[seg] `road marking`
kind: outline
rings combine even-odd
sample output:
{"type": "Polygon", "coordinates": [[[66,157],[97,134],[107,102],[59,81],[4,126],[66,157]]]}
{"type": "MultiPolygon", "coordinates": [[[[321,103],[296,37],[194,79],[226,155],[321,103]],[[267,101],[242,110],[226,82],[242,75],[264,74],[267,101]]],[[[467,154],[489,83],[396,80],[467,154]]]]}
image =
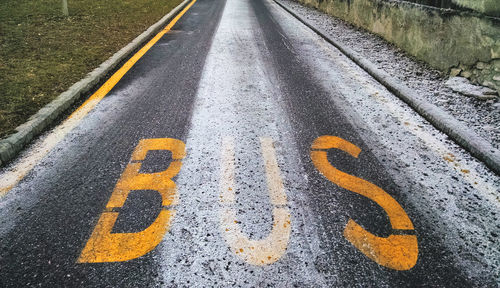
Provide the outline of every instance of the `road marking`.
{"type": "MultiPolygon", "coordinates": [[[[414,230],[413,224],[402,207],[392,197],[379,187],[367,181],[343,172],[337,169],[330,164],[327,158],[327,149],[338,149],[345,152],[354,157],[357,158],[362,149],[341,138],[333,136],[320,136],[313,143],[311,147],[311,159],[315,166],[327,179],[343,188],[361,195],[368,198],[378,204],[388,215],[391,225],[394,230],[414,230]]],[[[344,236],[349,241],[359,250],[368,257],[380,265],[397,270],[409,270],[415,265],[418,259],[418,244],[416,235],[391,235],[386,238],[376,236],[367,231],[350,218],[348,223],[344,230],[344,236]]]]}
{"type": "Polygon", "coordinates": [[[280,174],[280,172],[275,153],[273,142],[271,138],[260,138],[261,144],[261,149],[265,165],[267,183],[271,199],[270,200],[273,205],[288,205],[287,196],[285,192],[283,183],[280,174]]]}
{"type": "Polygon", "coordinates": [[[71,130],[76,127],[81,120],[100,102],[144,54],[165,35],[190,8],[197,0],[193,0],[161,31],[135,54],[117,71],[91,96],[65,120],[51,131],[42,141],[42,142],[33,149],[27,157],[21,159],[11,168],[2,174],[2,183],[0,183],[0,197],[4,196],[9,191],[31,171],[71,130]]]}
{"type": "Polygon", "coordinates": [[[178,201],[176,186],[172,178],[179,173],[182,165],[181,159],[185,158],[185,144],[180,140],[169,138],[160,138],[158,139],[144,139],[140,141],[132,155],[131,160],[123,172],[106,206],[105,210],[101,215],[95,228],[77,262],[82,263],[114,262],[131,260],[146,254],[157,246],[170,226],[172,219],[175,215],[175,210],[168,210],[169,206],[176,205],[178,201]],[[112,229],[120,212],[109,212],[116,208],[122,208],[130,192],[135,190],[155,190],[161,195],[163,208],[156,219],[149,227],[142,231],[134,233],[112,233],[112,229]],[[166,170],[154,173],[139,173],[142,163],[146,156],[147,152],[153,150],[167,150],[172,152],[172,161],[166,170]]]}
{"type": "Polygon", "coordinates": [[[262,153],[264,159],[268,189],[270,196],[270,200],[273,205],[273,226],[271,231],[266,238],[258,240],[251,240],[240,230],[234,209],[232,206],[235,201],[235,188],[234,184],[235,162],[234,142],[233,138],[225,137],[222,142],[220,201],[223,205],[221,212],[221,223],[223,234],[228,245],[235,254],[248,263],[261,266],[271,264],[277,261],[285,254],[289,241],[291,230],[291,216],[288,207],[282,207],[287,204],[287,198],[281,178],[272,141],[270,138],[260,138],[262,153]]]}

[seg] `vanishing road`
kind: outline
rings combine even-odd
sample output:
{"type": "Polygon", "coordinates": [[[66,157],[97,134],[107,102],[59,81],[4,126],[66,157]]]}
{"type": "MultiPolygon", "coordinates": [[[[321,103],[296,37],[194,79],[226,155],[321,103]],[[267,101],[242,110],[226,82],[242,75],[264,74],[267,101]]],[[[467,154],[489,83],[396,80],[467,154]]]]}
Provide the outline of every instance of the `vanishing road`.
{"type": "Polygon", "coordinates": [[[119,70],[115,76],[69,117],[39,138],[15,161],[0,172],[0,287],[49,287],[209,287],[213,286],[282,287],[376,286],[497,287],[500,280],[500,224],[499,177],[443,135],[332,46],[328,44],[271,0],[195,0],[156,38],[153,46],[127,71],[119,70]]]}

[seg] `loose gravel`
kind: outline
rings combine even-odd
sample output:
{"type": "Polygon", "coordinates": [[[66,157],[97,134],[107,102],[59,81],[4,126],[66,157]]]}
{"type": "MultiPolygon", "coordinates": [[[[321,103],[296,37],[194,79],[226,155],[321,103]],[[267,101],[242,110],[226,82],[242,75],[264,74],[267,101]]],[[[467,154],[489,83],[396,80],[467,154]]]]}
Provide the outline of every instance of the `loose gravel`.
{"type": "Polygon", "coordinates": [[[450,89],[445,84],[449,76],[412,57],[405,52],[378,36],[318,10],[304,6],[296,1],[290,0],[278,0],[288,7],[315,27],[321,27],[328,37],[341,42],[373,63],[377,68],[382,69],[398,80],[414,90],[428,101],[444,110],[466,125],[472,128],[475,132],[488,141],[496,148],[500,148],[500,100],[481,100],[465,96],[450,89]]]}

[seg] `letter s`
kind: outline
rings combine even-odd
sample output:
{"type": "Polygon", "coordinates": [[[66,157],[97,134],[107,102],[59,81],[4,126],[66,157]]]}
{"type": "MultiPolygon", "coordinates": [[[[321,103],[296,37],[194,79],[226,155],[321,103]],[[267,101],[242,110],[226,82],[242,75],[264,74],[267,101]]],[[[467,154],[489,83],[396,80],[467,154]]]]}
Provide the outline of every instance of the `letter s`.
{"type": "MultiPolygon", "coordinates": [[[[339,149],[357,158],[361,149],[348,141],[338,137],[332,136],[320,136],[313,143],[311,147],[311,159],[317,169],[330,181],[343,188],[369,198],[383,208],[389,217],[392,228],[396,230],[413,230],[414,228],[412,223],[403,209],[392,197],[379,187],[367,181],[343,172],[337,169],[330,164],[327,158],[327,149],[339,149]]],[[[391,235],[386,238],[379,237],[367,231],[350,218],[344,230],[344,236],[349,241],[359,250],[368,257],[380,265],[397,270],[409,270],[416,264],[418,257],[418,244],[416,235],[391,235]]]]}

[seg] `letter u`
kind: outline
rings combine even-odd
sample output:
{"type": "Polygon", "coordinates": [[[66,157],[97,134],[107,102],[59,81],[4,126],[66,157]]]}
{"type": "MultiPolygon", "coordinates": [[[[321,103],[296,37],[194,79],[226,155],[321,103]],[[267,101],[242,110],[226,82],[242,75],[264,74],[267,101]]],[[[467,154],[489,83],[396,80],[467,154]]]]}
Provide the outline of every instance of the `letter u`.
{"type": "Polygon", "coordinates": [[[242,232],[238,224],[234,207],[235,200],[234,177],[235,169],[234,142],[233,138],[225,137],[222,142],[220,199],[222,206],[220,219],[223,233],[227,244],[235,254],[249,264],[258,265],[266,265],[274,263],[284,255],[286,251],[291,231],[291,218],[289,209],[287,206],[287,198],[281,178],[272,141],[270,138],[260,138],[262,154],[265,164],[267,183],[271,203],[273,206],[273,224],[271,232],[265,238],[257,240],[251,240],[242,232]]]}

